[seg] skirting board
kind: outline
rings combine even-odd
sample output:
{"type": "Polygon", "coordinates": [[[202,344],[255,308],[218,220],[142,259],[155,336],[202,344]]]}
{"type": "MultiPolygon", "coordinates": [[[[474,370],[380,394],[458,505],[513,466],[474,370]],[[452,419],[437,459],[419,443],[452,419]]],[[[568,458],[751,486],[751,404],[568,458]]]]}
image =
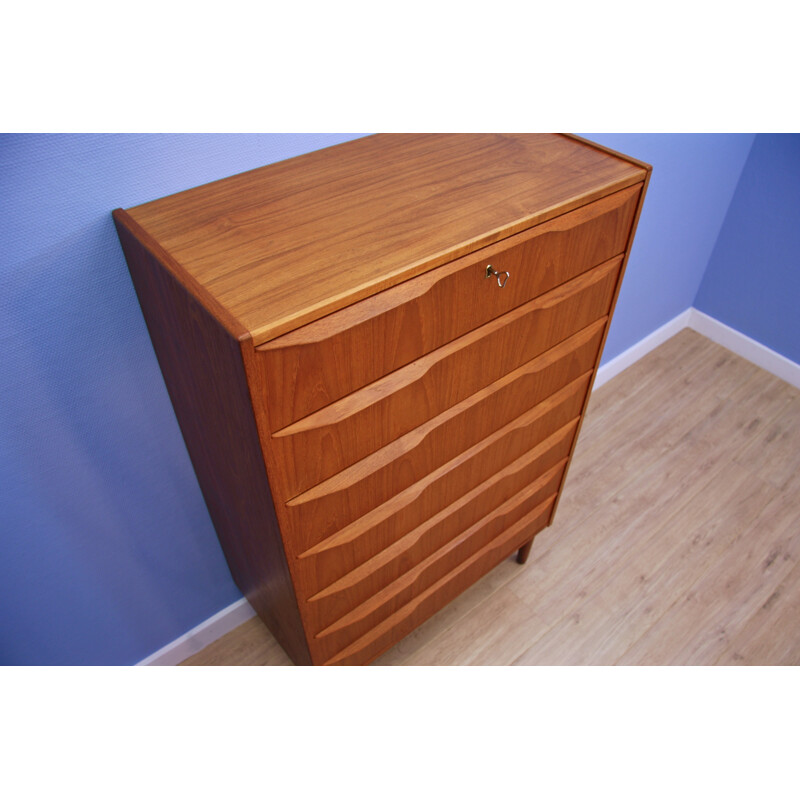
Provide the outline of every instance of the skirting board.
{"type": "Polygon", "coordinates": [[[595,390],[686,327],[691,329],[796,387],[800,389],[800,365],[691,306],[680,314],[599,368],[594,385],[595,390]]]}
{"type": "Polygon", "coordinates": [[[222,636],[254,616],[255,612],[246,599],[243,597],[160,649],[137,664],[137,666],[174,666],[198,652],[222,636]]]}
{"type": "MultiPolygon", "coordinates": [[[[688,327],[800,389],[800,366],[786,358],[691,306],[680,314],[599,368],[594,385],[595,389],[607,382],[683,329],[688,327]]],[[[139,663],[139,665],[177,665],[256,614],[244,597],[221,611],[139,663]]]]}
{"type": "Polygon", "coordinates": [[[797,388],[800,388],[800,365],[708,315],[691,307],[687,326],[713,341],[797,388]]]}
{"type": "Polygon", "coordinates": [[[599,367],[594,383],[593,388],[597,389],[630,366],[651,351],[665,342],[681,330],[690,326],[689,322],[693,309],[689,308],[623,352],[599,367]]]}

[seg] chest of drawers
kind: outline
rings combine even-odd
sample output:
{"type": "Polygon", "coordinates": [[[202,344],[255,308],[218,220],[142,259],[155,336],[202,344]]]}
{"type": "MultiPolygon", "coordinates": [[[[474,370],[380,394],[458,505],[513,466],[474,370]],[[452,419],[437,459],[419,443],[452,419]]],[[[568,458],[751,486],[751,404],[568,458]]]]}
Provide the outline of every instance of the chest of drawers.
{"type": "Polygon", "coordinates": [[[363,664],[374,659],[516,550],[524,563],[534,537],[553,517],[601,353],[649,175],[649,166],[574,137],[542,134],[374,135],[229,178],[114,214],[115,223],[175,412],[220,541],[237,585],[297,664],[363,664]]]}

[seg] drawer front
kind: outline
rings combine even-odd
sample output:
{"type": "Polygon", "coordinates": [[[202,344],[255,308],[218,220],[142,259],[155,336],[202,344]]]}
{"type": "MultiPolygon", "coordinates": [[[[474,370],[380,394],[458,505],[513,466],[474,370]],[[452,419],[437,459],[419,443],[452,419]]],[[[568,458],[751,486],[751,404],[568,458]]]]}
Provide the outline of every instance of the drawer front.
{"type": "Polygon", "coordinates": [[[504,525],[509,526],[544,501],[556,495],[560,487],[566,464],[566,458],[540,475],[536,475],[536,459],[527,454],[503,470],[375,556],[316,593],[308,602],[308,617],[311,621],[310,629],[315,634],[329,628],[453,541],[472,528],[495,509],[518,495],[519,502],[503,517],[504,525]]]}
{"type": "Polygon", "coordinates": [[[591,376],[588,372],[523,414],[413,483],[410,476],[404,476],[402,469],[396,470],[399,483],[393,486],[384,473],[369,475],[354,485],[344,482],[326,486],[324,492],[313,490],[289,502],[286,511],[293,531],[310,543],[323,539],[358,521],[368,513],[387,505],[392,507],[404,490],[418,495],[418,503],[430,495],[429,502],[443,504],[465,493],[567,424],[578,417],[583,407],[591,376]]]}
{"type": "Polygon", "coordinates": [[[430,565],[428,573],[419,575],[417,584],[398,591],[398,601],[392,602],[391,596],[375,598],[378,605],[372,613],[366,608],[368,624],[356,622],[346,631],[333,632],[327,636],[314,639],[311,646],[328,665],[352,665],[369,663],[439,610],[533,537],[548,524],[555,498],[550,498],[529,512],[510,527],[506,527],[503,517],[504,507],[494,513],[485,524],[498,532],[495,536],[487,535],[488,543],[466,558],[455,547],[430,565]],[[407,601],[401,604],[400,597],[407,601]]]}
{"type": "Polygon", "coordinates": [[[356,461],[360,443],[343,439],[336,427],[328,430],[328,439],[320,439],[320,456],[312,458],[307,457],[312,448],[301,436],[273,437],[273,444],[280,448],[286,469],[288,498],[326,493],[340,486],[362,486],[362,490],[373,494],[378,481],[398,491],[504,425],[594,367],[606,324],[604,317],[549,350],[442,412],[374,452],[356,461]]]}
{"type": "Polygon", "coordinates": [[[606,316],[610,308],[622,259],[615,259],[477,329],[381,379],[274,434],[269,445],[277,451],[284,465],[287,485],[285,498],[292,497],[297,490],[333,475],[401,437],[606,316]]]}
{"type": "MultiPolygon", "coordinates": [[[[302,583],[298,593],[303,597],[311,597],[335,580],[392,545],[409,532],[422,525],[441,512],[446,515],[473,501],[482,486],[492,488],[495,477],[504,478],[507,474],[497,476],[507,468],[513,473],[515,459],[527,454],[526,473],[531,479],[544,473],[568,457],[577,427],[577,418],[563,426],[529,451],[507,460],[505,467],[484,470],[473,478],[470,467],[480,469],[482,464],[472,462],[463,467],[459,464],[451,473],[441,470],[409,488],[349,525],[311,546],[299,555],[297,562],[302,583]]],[[[496,497],[493,492],[474,508],[479,509],[492,508],[496,497]]]]}
{"type": "Polygon", "coordinates": [[[278,430],[333,402],[598,265],[624,252],[641,188],[637,185],[592,203],[483,250],[415,278],[261,346],[258,350],[266,362],[266,371],[282,390],[268,395],[271,431],[278,430]],[[501,290],[494,279],[486,279],[486,264],[512,275],[501,290]]]}

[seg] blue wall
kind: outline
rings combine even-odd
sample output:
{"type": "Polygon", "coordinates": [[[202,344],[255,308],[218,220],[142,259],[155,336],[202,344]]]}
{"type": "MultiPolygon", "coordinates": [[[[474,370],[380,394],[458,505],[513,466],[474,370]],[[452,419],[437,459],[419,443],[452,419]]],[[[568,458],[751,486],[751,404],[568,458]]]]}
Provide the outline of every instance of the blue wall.
{"type": "Polygon", "coordinates": [[[728,212],[695,301],[697,308],[795,362],[800,364],[800,134],[760,134],[756,138],[728,212]]]}
{"type": "MultiPolygon", "coordinates": [[[[239,598],[211,526],[166,393],[111,219],[111,209],[135,205],[185,188],[351,138],[357,135],[6,135],[0,137],[0,244],[0,643],[0,662],[16,664],[128,664],[137,662],[239,598]]],[[[654,174],[606,350],[605,360],[630,346],[692,304],[753,136],[586,135],[653,164],[654,174]]]]}
{"type": "Polygon", "coordinates": [[[193,473],[144,324],[110,214],[114,207],[134,205],[199,184],[348,139],[355,135],[5,135],[0,138],[0,244],[0,569],[0,664],[128,664],[137,662],[241,596],[230,576],[193,473]]]}
{"type": "Polygon", "coordinates": [[[618,302],[603,354],[604,364],[691,306],[693,302],[754,138],[751,134],[608,134],[586,133],[587,138],[652,164],[653,171],[618,302]]]}

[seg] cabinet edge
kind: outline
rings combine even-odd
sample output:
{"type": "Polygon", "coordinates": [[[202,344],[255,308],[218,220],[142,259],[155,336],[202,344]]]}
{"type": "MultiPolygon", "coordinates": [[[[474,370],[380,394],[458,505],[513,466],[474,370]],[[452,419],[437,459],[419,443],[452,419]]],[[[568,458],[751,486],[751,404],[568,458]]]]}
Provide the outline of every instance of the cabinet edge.
{"type": "Polygon", "coordinates": [[[112,216],[122,242],[121,230],[126,230],[138,243],[145,250],[165,269],[180,286],[200,303],[206,310],[231,336],[240,341],[250,338],[249,331],[186,270],[182,267],[178,261],[145,230],[133,218],[125,209],[118,208],[112,211],[112,216]]]}
{"type": "Polygon", "coordinates": [[[652,165],[603,145],[581,136],[571,133],[562,133],[560,135],[590,147],[636,166],[648,172],[648,181],[649,179],[649,173],[652,172],[652,165]]]}
{"type": "Polygon", "coordinates": [[[223,325],[133,231],[115,214],[119,237],[161,371],[202,493],[236,584],[293,661],[299,665],[311,662],[275,511],[245,373],[242,350],[248,346],[223,325]]]}

